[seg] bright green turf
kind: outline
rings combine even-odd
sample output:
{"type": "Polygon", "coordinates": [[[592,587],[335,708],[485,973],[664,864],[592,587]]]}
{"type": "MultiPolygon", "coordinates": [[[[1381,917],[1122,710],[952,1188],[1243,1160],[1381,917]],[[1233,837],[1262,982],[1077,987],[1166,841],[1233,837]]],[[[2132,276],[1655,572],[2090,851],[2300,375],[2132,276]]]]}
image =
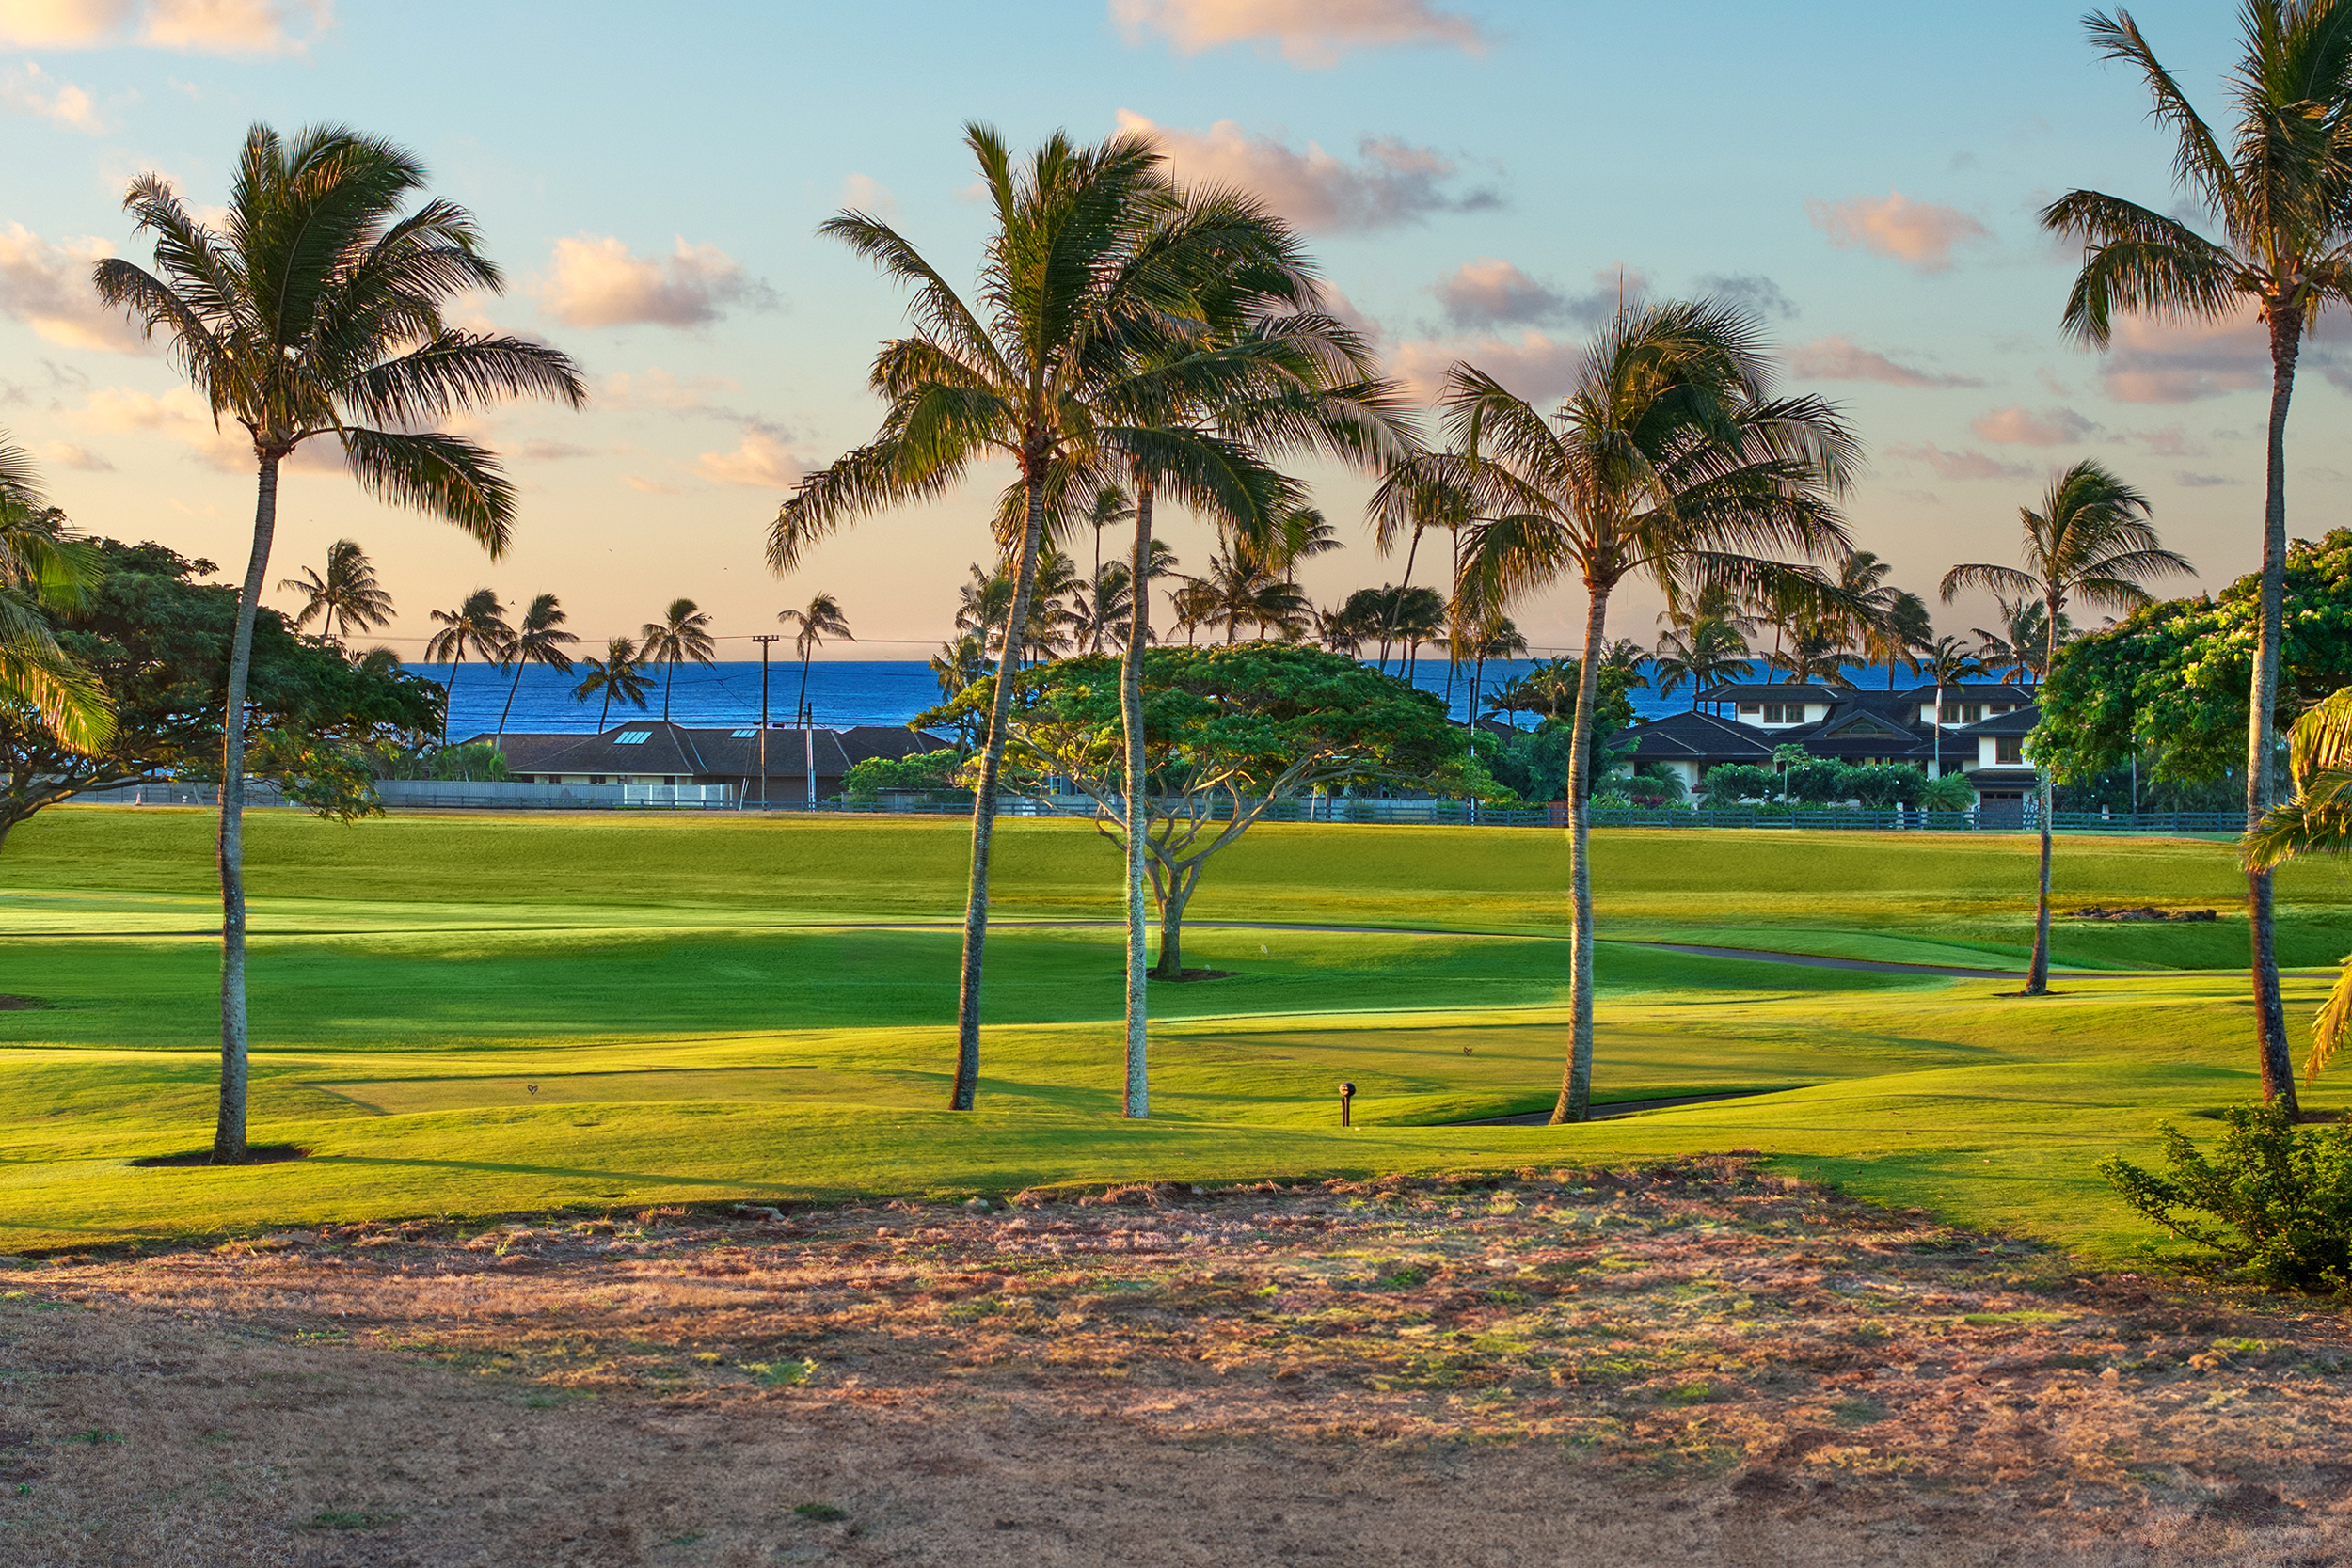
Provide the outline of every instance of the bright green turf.
{"type": "MultiPolygon", "coordinates": [[[[952,822],[408,817],[342,829],[276,812],[253,819],[255,1141],[310,1148],[307,1162],[234,1170],[132,1168],[131,1157],[202,1148],[209,1132],[216,1022],[207,818],[192,812],[53,811],[9,837],[0,872],[0,990],[52,1005],[0,1014],[0,1247],[367,1216],[739,1196],[1005,1190],[1041,1181],[1520,1166],[1755,1148],[1868,1196],[2113,1250],[2141,1238],[2090,1170],[2106,1150],[2145,1147],[2154,1119],[2217,1106],[2249,1090],[2241,925],[2062,927],[2059,958],[2090,969],[2206,969],[2204,974],[2061,976],[2058,999],[2000,1000],[2006,983],[1810,969],[1604,943],[1597,1092],[1612,1101],[1757,1088],[1782,1091],[1562,1131],[1425,1126],[1549,1104],[1563,1046],[1559,834],[1528,830],[1261,829],[1210,876],[1196,919],[1389,927],[1385,932],[1195,927],[1187,956],[1233,977],[1155,990],[1154,1118],[1139,1125],[1117,1117],[1118,940],[1104,919],[1116,860],[1082,824],[1009,823],[997,887],[1007,920],[993,937],[981,1111],[944,1113],[964,838],[952,822]],[[1330,1126],[1339,1079],[1359,1084],[1359,1130],[1330,1126]]],[[[1625,832],[1596,839],[1603,936],[1965,965],[2015,959],[2029,924],[2032,862],[2026,839],[1625,832]]],[[[2209,904],[2225,911],[2238,881],[2225,845],[2069,838],[2058,877],[2072,902],[2209,904]]],[[[2352,945],[2352,899],[2333,871],[2297,867],[2284,881],[2291,960],[2320,962],[2352,945]]],[[[2323,980],[2292,981],[2297,1024],[2323,980]]]]}

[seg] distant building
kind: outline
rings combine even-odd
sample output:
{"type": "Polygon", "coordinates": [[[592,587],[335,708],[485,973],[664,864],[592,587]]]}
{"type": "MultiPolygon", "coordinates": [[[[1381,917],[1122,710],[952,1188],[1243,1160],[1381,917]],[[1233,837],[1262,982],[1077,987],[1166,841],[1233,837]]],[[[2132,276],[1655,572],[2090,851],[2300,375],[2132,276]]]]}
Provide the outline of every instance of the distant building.
{"type": "Polygon", "coordinates": [[[804,803],[839,795],[850,766],[868,757],[900,758],[947,747],[946,739],[903,728],[858,725],[845,730],[771,726],[767,729],[763,774],[760,726],[693,727],[643,719],[591,735],[511,732],[475,735],[468,744],[495,745],[504,755],[511,777],[517,783],[575,785],[717,785],[734,788],[745,805],[804,803]]]}
{"type": "Polygon", "coordinates": [[[1851,765],[1883,764],[1915,766],[1931,777],[1958,772],[1967,777],[1986,813],[2023,819],[2024,801],[2038,779],[2021,748],[2040,719],[2033,687],[2020,685],[1973,682],[1923,686],[1898,691],[1874,691],[1810,685],[1726,683],[1702,690],[1694,709],[1635,725],[1611,741],[1613,750],[1631,744],[1630,760],[1638,767],[1661,762],[1676,769],[1694,794],[1710,768],[1726,764],[1772,767],[1776,747],[1796,744],[1811,755],[1851,765]]]}

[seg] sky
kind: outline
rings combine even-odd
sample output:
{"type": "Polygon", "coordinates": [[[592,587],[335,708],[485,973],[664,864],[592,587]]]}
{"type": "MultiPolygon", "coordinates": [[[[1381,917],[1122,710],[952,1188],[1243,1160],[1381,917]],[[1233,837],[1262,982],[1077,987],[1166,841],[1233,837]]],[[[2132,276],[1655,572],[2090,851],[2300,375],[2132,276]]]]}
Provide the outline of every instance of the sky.
{"type": "MultiPolygon", "coordinates": [[[[1737,298],[1765,320],[1791,388],[1836,399],[1868,447],[1868,468],[1847,502],[1852,536],[1926,597],[1954,562],[2014,559],[2018,514],[2064,465],[2095,456],[2149,493],[2161,531],[2214,590],[2258,563],[2266,356],[2252,322],[2185,329],[2127,321],[2104,355],[2070,345],[2058,325],[2078,255],[2050,242],[2033,214],[2069,187],[2093,187],[2171,210],[2169,150],[2135,78],[2092,54],[2074,0],[1938,8],[1804,0],[1631,7],[1570,0],[1138,0],[678,6],[341,0],[0,0],[0,123],[11,175],[0,205],[0,428],[40,462],[51,494],[82,530],[241,564],[250,545],[253,455],[87,288],[96,257],[148,259],[119,207],[129,179],[159,171],[200,210],[220,202],[246,127],[341,122],[408,146],[428,165],[431,192],[472,209],[510,287],[463,303],[454,319],[538,336],[575,356],[594,388],[589,407],[504,406],[465,428],[501,451],[521,493],[514,547],[497,563],[452,527],[370,499],[326,450],[299,459],[283,484],[272,584],[352,536],[373,556],[400,612],[383,639],[415,657],[434,610],[488,585],[513,604],[552,591],[587,643],[634,631],[681,594],[711,611],[726,657],[820,590],[843,602],[865,657],[923,657],[944,638],[1006,470],[979,470],[962,495],[858,523],[780,581],[763,564],[766,532],[792,482],[870,436],[880,411],[865,382],[877,345],[905,328],[902,296],[816,227],[845,204],[884,215],[955,281],[972,277],[986,232],[962,125],[985,120],[1015,143],[1151,128],[1181,177],[1246,183],[1306,230],[1338,303],[1375,332],[1391,370],[1425,397],[1450,361],[1467,358],[1531,400],[1558,394],[1593,324],[1626,292],[1737,298]]],[[[2288,464],[2290,533],[2313,537],[2343,516],[2352,464],[2337,456],[2352,371],[2324,328],[2298,382],[2288,464]]],[[[2151,0],[2133,14],[2211,119],[2223,119],[2234,7],[2151,0]]],[[[1349,546],[1302,573],[1319,602],[1400,576],[1362,527],[1363,477],[1313,467],[1301,472],[1349,546]]],[[[1573,647],[1582,608],[1568,585],[1516,609],[1539,653],[1573,647]]],[[[1630,590],[1613,611],[1612,633],[1650,639],[1658,595],[1630,590]]],[[[1206,565],[1208,531],[1178,518],[1168,531],[1184,567],[1206,565]]],[[[1987,599],[1936,608],[1939,631],[1991,625],[1987,599]]]]}

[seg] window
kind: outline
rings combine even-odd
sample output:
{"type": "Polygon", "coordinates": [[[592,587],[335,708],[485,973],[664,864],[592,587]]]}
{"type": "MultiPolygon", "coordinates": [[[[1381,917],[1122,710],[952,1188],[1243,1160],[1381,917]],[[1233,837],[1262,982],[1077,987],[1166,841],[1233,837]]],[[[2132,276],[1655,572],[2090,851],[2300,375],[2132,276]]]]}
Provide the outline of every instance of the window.
{"type": "Polygon", "coordinates": [[[2022,753],[2023,738],[2004,736],[1995,738],[1995,761],[1997,765],[2010,766],[2022,765],[2025,760],[2022,753]]]}
{"type": "Polygon", "coordinates": [[[607,781],[605,776],[599,775],[590,775],[587,783],[596,785],[603,785],[607,781]]]}
{"type": "Polygon", "coordinates": [[[1749,702],[1743,702],[1737,705],[1737,712],[1743,717],[1756,714],[1759,709],[1759,704],[1749,702]]]}
{"type": "Polygon", "coordinates": [[[1974,723],[1979,721],[1985,717],[1984,706],[1981,703],[1945,703],[1942,709],[1943,721],[1947,723],[1974,723]]]}
{"type": "Polygon", "coordinates": [[[650,730],[629,730],[622,733],[615,737],[614,744],[627,745],[643,744],[650,738],[650,730]]]}
{"type": "Polygon", "coordinates": [[[758,732],[756,727],[735,728],[731,733],[731,738],[748,738],[755,737],[758,732]]]}
{"type": "Polygon", "coordinates": [[[1767,725],[1802,722],[1805,717],[1804,705],[1790,704],[1765,704],[1762,707],[1762,722],[1767,725]]]}

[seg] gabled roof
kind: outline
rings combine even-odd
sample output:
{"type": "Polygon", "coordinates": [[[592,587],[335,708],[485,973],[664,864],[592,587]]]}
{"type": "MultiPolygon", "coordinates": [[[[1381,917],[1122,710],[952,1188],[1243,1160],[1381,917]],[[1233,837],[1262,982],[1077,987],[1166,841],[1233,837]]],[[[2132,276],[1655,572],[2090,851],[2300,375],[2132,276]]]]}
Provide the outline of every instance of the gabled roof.
{"type": "Polygon", "coordinates": [[[876,756],[898,760],[948,747],[949,742],[941,737],[902,726],[856,725],[834,733],[845,756],[852,763],[876,756]]]}
{"type": "MultiPolygon", "coordinates": [[[[1952,682],[1942,688],[1944,701],[1992,701],[2032,702],[2038,689],[2030,682],[1952,682]]],[[[1903,695],[1915,704],[1924,705],[1936,701],[1937,689],[1931,682],[1914,687],[1903,695]]]]}
{"type": "MultiPolygon", "coordinates": [[[[750,777],[760,773],[757,725],[694,729],[658,720],[623,723],[597,735],[483,734],[472,741],[498,745],[515,773],[657,774],[668,776],[750,777]]],[[[767,774],[772,778],[803,777],[812,756],[818,777],[839,776],[848,771],[849,760],[835,733],[772,727],[767,733],[767,774]]]]}
{"type": "Polygon", "coordinates": [[[1819,685],[1737,683],[1726,683],[1710,687],[1699,692],[1697,700],[1702,703],[1756,701],[1815,703],[1835,702],[1841,694],[1838,689],[1819,685]]]}
{"type": "Polygon", "coordinates": [[[1947,735],[1971,736],[1985,736],[2003,737],[2027,736],[2036,728],[2040,720],[2039,705],[2029,705],[2006,714],[1989,718],[1971,724],[1947,726],[1947,735]]]}
{"type": "Polygon", "coordinates": [[[1696,711],[1686,711],[1634,726],[1613,738],[1634,737],[1633,758],[1639,762],[1672,760],[1734,761],[1769,760],[1773,743],[1769,732],[1696,711]]]}

